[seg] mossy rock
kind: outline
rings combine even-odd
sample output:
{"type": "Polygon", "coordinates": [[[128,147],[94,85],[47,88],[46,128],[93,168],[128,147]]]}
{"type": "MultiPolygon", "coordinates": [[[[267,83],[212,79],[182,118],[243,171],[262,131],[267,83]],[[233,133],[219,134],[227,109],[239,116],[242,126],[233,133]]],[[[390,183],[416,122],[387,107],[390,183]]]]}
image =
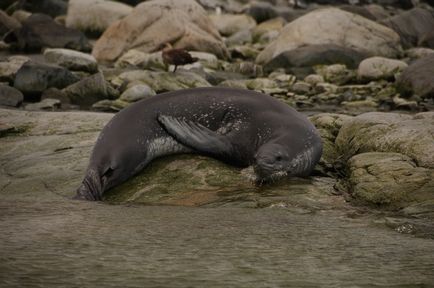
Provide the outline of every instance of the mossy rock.
{"type": "Polygon", "coordinates": [[[321,209],[333,205],[343,205],[340,201],[335,202],[333,186],[335,182],[332,178],[309,178],[305,179],[295,178],[284,180],[258,187],[252,181],[252,171],[233,167],[211,158],[195,155],[179,155],[165,157],[152,162],[147,168],[136,177],[106,193],[105,200],[111,203],[138,203],[152,205],[160,204],[167,205],[198,206],[216,206],[249,207],[257,208],[275,206],[300,206],[309,209],[321,209]]]}

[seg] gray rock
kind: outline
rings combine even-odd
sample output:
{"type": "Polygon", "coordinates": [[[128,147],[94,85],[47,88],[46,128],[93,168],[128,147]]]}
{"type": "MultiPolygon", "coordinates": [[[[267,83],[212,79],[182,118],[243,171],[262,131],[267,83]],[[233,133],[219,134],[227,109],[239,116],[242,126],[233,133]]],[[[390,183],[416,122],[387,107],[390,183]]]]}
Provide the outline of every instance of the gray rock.
{"type": "Polygon", "coordinates": [[[166,70],[167,67],[163,60],[162,56],[162,52],[148,53],[142,52],[138,50],[132,49],[127,52],[120,57],[116,62],[114,67],[123,68],[134,67],[152,70],[166,70]]]}
{"type": "Polygon", "coordinates": [[[22,93],[18,90],[14,88],[7,85],[0,85],[0,106],[6,106],[17,107],[21,105],[24,99],[24,97],[22,93]]]}
{"type": "Polygon", "coordinates": [[[367,55],[359,52],[350,48],[347,48],[333,44],[326,44],[322,45],[308,45],[288,51],[283,52],[275,57],[264,66],[268,70],[274,70],[278,68],[285,68],[288,70],[293,67],[310,67],[320,65],[343,64],[351,68],[356,68],[363,59],[367,57],[367,55]]]}
{"type": "Polygon", "coordinates": [[[412,59],[417,59],[422,58],[431,54],[434,54],[434,49],[427,48],[421,47],[414,47],[416,48],[411,48],[405,51],[406,56],[412,59]]]}
{"type": "Polygon", "coordinates": [[[95,58],[91,55],[68,49],[64,49],[59,48],[55,49],[46,49],[44,52],[44,56],[47,61],[58,65],[74,71],[83,71],[91,73],[97,72],[98,68],[98,65],[95,58]]]}
{"type": "Polygon", "coordinates": [[[87,39],[83,33],[77,30],[65,27],[57,23],[49,16],[42,14],[33,14],[23,22],[21,28],[14,30],[12,38],[7,37],[5,41],[9,43],[13,42],[18,50],[28,52],[39,52],[43,47],[58,48],[66,48],[83,51],[90,51],[90,45],[87,39]]]}
{"type": "Polygon", "coordinates": [[[6,59],[0,62],[0,81],[6,81],[12,83],[13,83],[16,74],[23,64],[30,60],[30,58],[23,56],[11,56],[6,59]]]}
{"type": "Polygon", "coordinates": [[[427,56],[419,59],[410,64],[403,72],[397,80],[396,84],[398,89],[403,96],[415,95],[426,98],[433,97],[434,95],[434,53],[427,56]]]}
{"type": "Polygon", "coordinates": [[[239,15],[231,14],[213,14],[209,16],[211,20],[217,28],[221,35],[226,36],[230,36],[238,32],[246,30],[250,30],[256,26],[256,22],[253,18],[248,15],[244,14],[237,14],[239,15]]]}
{"type": "Polygon", "coordinates": [[[228,58],[228,51],[217,30],[203,8],[193,0],[152,0],[137,5],[130,14],[121,20],[112,24],[97,41],[94,46],[93,54],[98,61],[114,61],[118,58],[125,52],[133,48],[145,52],[152,52],[162,48],[164,44],[170,42],[174,48],[184,48],[190,50],[209,52],[214,54],[220,58],[228,58]]]}
{"type": "Polygon", "coordinates": [[[311,74],[307,76],[304,79],[305,82],[311,84],[312,86],[316,86],[318,83],[322,83],[325,82],[324,77],[320,75],[316,74],[311,74]]]}
{"type": "Polygon", "coordinates": [[[121,87],[129,83],[134,82],[138,82],[149,85],[154,91],[159,92],[171,91],[189,88],[202,87],[209,87],[212,85],[210,83],[196,73],[181,71],[177,71],[176,73],[168,72],[162,72],[146,71],[136,70],[122,73],[117,77],[110,82],[116,87],[121,87]]]}
{"type": "Polygon", "coordinates": [[[246,29],[237,32],[233,34],[225,40],[226,45],[231,46],[237,45],[241,45],[246,43],[250,43],[254,40],[253,39],[252,33],[250,29],[246,29]]]}
{"type": "Polygon", "coordinates": [[[310,92],[312,87],[310,84],[302,81],[298,81],[292,85],[291,90],[292,91],[298,94],[306,94],[310,92]]]}
{"type": "Polygon", "coordinates": [[[105,99],[113,99],[118,97],[119,93],[115,89],[111,87],[109,83],[105,81],[104,75],[100,72],[85,78],[69,86],[61,91],[69,98],[71,103],[79,105],[83,107],[88,107],[100,100],[105,99]]]}
{"type": "Polygon", "coordinates": [[[316,45],[333,44],[344,47],[353,49],[364,54],[391,57],[397,56],[401,51],[399,35],[391,29],[358,15],[353,14],[336,8],[324,8],[315,10],[287,24],[282,30],[278,38],[267,46],[258,56],[256,60],[259,64],[267,63],[283,52],[290,51],[305,45],[316,45]]]}
{"type": "Polygon", "coordinates": [[[357,76],[361,79],[369,80],[388,79],[394,79],[394,76],[399,74],[401,72],[408,66],[405,62],[398,60],[381,57],[372,57],[364,60],[360,63],[357,72],[357,76]]]}
{"type": "Polygon", "coordinates": [[[40,94],[45,90],[52,87],[59,88],[63,88],[76,82],[80,79],[79,78],[66,69],[56,65],[43,64],[31,61],[27,61],[17,72],[14,82],[14,87],[25,94],[40,94]]]}
{"type": "Polygon", "coordinates": [[[104,32],[111,24],[127,16],[133,9],[131,6],[118,2],[106,0],[69,0],[65,26],[83,31],[100,33],[104,32]]]}
{"type": "Polygon", "coordinates": [[[319,66],[315,67],[315,72],[320,75],[328,82],[340,85],[342,85],[354,80],[356,78],[356,74],[355,71],[349,70],[345,65],[339,64],[333,64],[335,65],[323,66],[319,66]]]}
{"type": "Polygon", "coordinates": [[[21,25],[17,20],[12,17],[11,17],[1,10],[0,11],[0,39],[4,39],[3,38],[5,34],[21,27],[21,25]]]}
{"type": "MultiPolygon", "coordinates": [[[[418,7],[402,13],[390,18],[381,21],[381,23],[393,29],[399,34],[401,38],[401,42],[404,48],[416,47],[424,36],[432,31],[434,26],[434,16],[433,12],[428,10],[424,9],[418,7]]],[[[429,48],[434,48],[433,46],[429,48]]]]}
{"type": "Polygon", "coordinates": [[[48,111],[46,110],[53,111],[59,109],[61,106],[61,101],[57,99],[53,99],[47,98],[37,103],[34,103],[28,104],[25,106],[25,110],[34,111],[43,110],[48,111]]]}
{"type": "Polygon", "coordinates": [[[413,116],[404,114],[372,112],[360,115],[344,122],[336,139],[336,144],[344,159],[348,159],[357,154],[367,152],[387,152],[400,153],[409,157],[420,167],[434,169],[434,143],[433,139],[434,127],[434,112],[430,112],[420,113],[413,116]]]}
{"type": "Polygon", "coordinates": [[[232,72],[239,73],[248,77],[254,78],[263,76],[263,69],[261,65],[257,65],[251,62],[238,62],[230,65],[227,70],[232,72]]]}
{"type": "Polygon", "coordinates": [[[419,167],[413,162],[411,158],[399,153],[372,152],[357,154],[348,161],[350,194],[358,200],[366,203],[384,206],[394,209],[399,209],[417,203],[424,202],[428,200],[434,200],[434,169],[419,167]]]}
{"type": "Polygon", "coordinates": [[[120,99],[121,100],[128,102],[135,102],[143,99],[147,99],[156,95],[156,92],[151,88],[147,85],[143,84],[138,84],[140,85],[135,85],[131,87],[126,90],[121,94],[120,99]]]}
{"type": "Polygon", "coordinates": [[[30,1],[22,1],[24,5],[20,8],[31,13],[43,13],[49,15],[53,18],[57,16],[66,14],[68,5],[68,0],[34,0],[30,1]]]}
{"type": "Polygon", "coordinates": [[[256,41],[257,40],[263,35],[272,31],[275,31],[280,32],[281,30],[287,22],[281,17],[277,17],[266,21],[262,22],[252,29],[253,37],[256,41]]]}

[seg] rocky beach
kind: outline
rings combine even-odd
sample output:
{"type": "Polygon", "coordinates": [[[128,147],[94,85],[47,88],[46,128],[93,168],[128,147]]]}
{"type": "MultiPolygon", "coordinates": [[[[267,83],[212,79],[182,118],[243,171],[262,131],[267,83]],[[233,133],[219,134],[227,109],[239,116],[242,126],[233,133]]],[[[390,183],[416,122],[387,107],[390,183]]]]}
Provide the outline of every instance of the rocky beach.
{"type": "Polygon", "coordinates": [[[0,158],[0,272],[0,287],[201,287],[432,287],[434,282],[434,3],[430,1],[345,1],[153,0],[147,1],[67,0],[7,1],[0,2],[0,158]],[[93,146],[102,128],[118,112],[135,102],[155,97],[165,92],[198,87],[229,87],[253,90],[270,95],[305,114],[320,132],[324,149],[321,159],[310,177],[286,179],[258,187],[252,184],[250,168],[240,169],[203,156],[184,154],[158,159],[137,176],[112,190],[98,203],[72,200],[85,172],[93,146]],[[194,61],[177,67],[164,56],[166,45],[189,53],[194,61]]]}

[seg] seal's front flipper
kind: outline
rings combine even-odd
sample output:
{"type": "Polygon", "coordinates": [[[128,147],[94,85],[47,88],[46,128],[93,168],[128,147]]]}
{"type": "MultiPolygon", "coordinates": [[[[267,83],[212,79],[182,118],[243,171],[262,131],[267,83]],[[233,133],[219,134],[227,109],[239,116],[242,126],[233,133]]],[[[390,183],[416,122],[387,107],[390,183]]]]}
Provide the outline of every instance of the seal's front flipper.
{"type": "Polygon", "coordinates": [[[228,138],[213,131],[198,123],[186,120],[183,120],[169,116],[159,115],[158,117],[158,121],[167,132],[178,141],[185,145],[190,147],[200,152],[216,156],[218,158],[223,157],[227,157],[233,154],[234,149],[228,138]]]}

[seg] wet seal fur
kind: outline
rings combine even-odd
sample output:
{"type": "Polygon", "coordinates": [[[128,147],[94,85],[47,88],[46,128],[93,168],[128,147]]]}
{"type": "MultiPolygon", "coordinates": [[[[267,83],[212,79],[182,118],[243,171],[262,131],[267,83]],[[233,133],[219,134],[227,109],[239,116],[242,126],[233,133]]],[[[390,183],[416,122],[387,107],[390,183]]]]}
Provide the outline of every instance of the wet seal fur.
{"type": "Polygon", "coordinates": [[[137,102],[117,113],[102,130],[94,147],[84,180],[78,189],[76,199],[100,200],[104,192],[128,179],[142,170],[154,159],[161,156],[180,153],[197,153],[209,156],[239,167],[253,166],[259,184],[286,176],[308,176],[322,155],[322,144],[320,136],[311,122],[303,115],[287,105],[268,95],[247,90],[217,87],[180,90],[158,95],[152,98],[137,102]]]}

